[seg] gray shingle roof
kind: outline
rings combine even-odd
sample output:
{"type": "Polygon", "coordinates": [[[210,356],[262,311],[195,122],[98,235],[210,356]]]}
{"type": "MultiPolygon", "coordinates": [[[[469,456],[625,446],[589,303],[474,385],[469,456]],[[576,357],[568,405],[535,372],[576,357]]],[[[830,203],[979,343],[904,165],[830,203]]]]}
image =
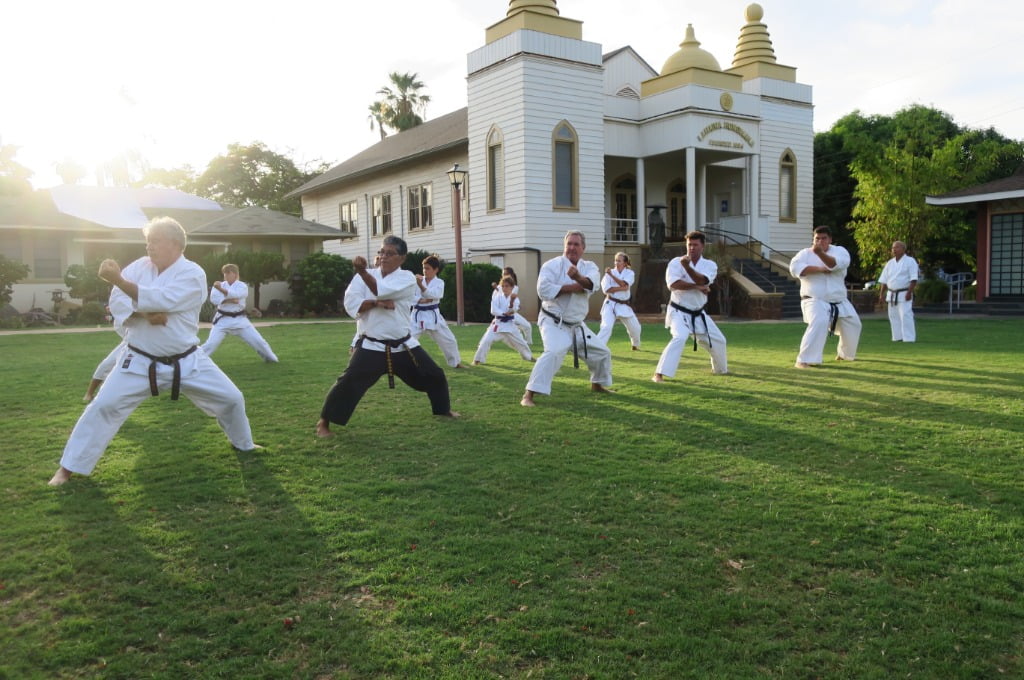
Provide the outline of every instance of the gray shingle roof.
{"type": "MultiPolygon", "coordinates": [[[[937,196],[926,198],[935,200],[937,204],[959,204],[982,200],[999,195],[1008,198],[1015,198],[1024,197],[1024,164],[1011,176],[958,190],[937,196]]],[[[929,199],[927,202],[932,203],[929,199]]]]}
{"type": "Polygon", "coordinates": [[[386,138],[327,171],[287,194],[286,198],[312,193],[326,189],[334,184],[447,150],[468,144],[468,108],[463,108],[386,138]]]}

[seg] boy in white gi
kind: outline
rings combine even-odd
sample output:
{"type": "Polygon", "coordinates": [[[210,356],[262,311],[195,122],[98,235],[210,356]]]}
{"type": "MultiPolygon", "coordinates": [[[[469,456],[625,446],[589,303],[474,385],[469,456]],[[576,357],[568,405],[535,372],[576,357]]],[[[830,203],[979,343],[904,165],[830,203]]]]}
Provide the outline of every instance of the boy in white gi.
{"type": "Polygon", "coordinates": [[[254,349],[265,362],[276,363],[278,359],[267,342],[248,319],[246,311],[246,301],[249,287],[239,279],[239,267],[234,264],[225,264],[221,270],[225,281],[214,282],[210,292],[210,301],[216,308],[211,330],[206,342],[200,347],[209,357],[215,352],[227,334],[239,336],[247,344],[254,349]]]}
{"type": "Polygon", "coordinates": [[[814,229],[813,246],[799,251],[790,262],[790,273],[800,279],[801,309],[807,328],[802,338],[799,352],[795,364],[796,369],[822,364],[824,347],[828,336],[835,333],[840,336],[836,360],[855,361],[862,326],[855,309],[848,299],[845,281],[845,275],[851,259],[849,253],[845,248],[832,244],[832,236],[829,227],[821,226],[814,229]]]}
{"type": "Polygon", "coordinates": [[[65,447],[59,468],[49,482],[52,487],[65,484],[73,473],[89,475],[109,443],[127,418],[144,399],[170,388],[172,401],[182,392],[207,415],[215,416],[234,448],[245,451],[261,448],[253,442],[242,393],[198,346],[199,311],[206,296],[206,277],[201,267],[185,258],[186,234],[180,224],[171,218],[163,217],[152,220],[143,230],[148,255],[128,265],[123,271],[114,260],[103,260],[99,270],[99,277],[114,285],[108,304],[116,326],[124,329],[125,346],[116,365],[77,422],[65,447]]]}
{"type": "Polygon", "coordinates": [[[416,275],[416,281],[419,292],[419,297],[412,309],[411,318],[411,334],[417,339],[421,334],[425,334],[436,342],[444,355],[447,364],[453,368],[461,368],[460,357],[457,341],[440,312],[439,306],[444,294],[445,283],[438,275],[442,267],[439,257],[435,254],[429,256],[422,261],[423,275],[416,275]]]}
{"type": "Polygon", "coordinates": [[[895,241],[891,247],[893,257],[886,264],[878,281],[881,285],[880,300],[883,304],[887,303],[892,342],[916,342],[916,334],[913,310],[913,293],[919,277],[919,268],[915,259],[906,254],[906,245],[901,241],[895,241]]]}
{"type": "Polygon", "coordinates": [[[499,290],[493,291],[491,303],[491,312],[494,317],[481,339],[473,360],[474,366],[485,362],[490,348],[494,341],[499,340],[518,351],[524,360],[533,361],[532,353],[516,324],[515,315],[521,305],[517,295],[513,292],[515,284],[511,276],[504,276],[501,281],[499,290]]]}
{"type": "Polygon", "coordinates": [[[578,359],[582,357],[590,370],[591,390],[597,392],[612,392],[607,388],[612,385],[611,356],[608,347],[584,323],[589,307],[588,297],[599,288],[600,271],[594,262],[581,259],[585,250],[585,234],[574,230],[565,234],[563,255],[549,260],[542,266],[538,277],[537,292],[542,301],[541,312],[538,319],[544,350],[533,369],[520,404],[527,407],[535,406],[534,398],[536,394],[550,394],[552,381],[568,351],[573,350],[574,366],[578,366],[578,359]]]}
{"type": "Polygon", "coordinates": [[[717,276],[717,263],[703,256],[706,238],[701,231],[692,231],[686,235],[687,255],[671,260],[665,272],[666,283],[671,292],[670,304],[666,314],[665,324],[671,331],[672,338],[661,354],[652,381],[660,383],[666,378],[674,377],[683,351],[690,336],[694,338],[694,352],[698,344],[709,352],[712,372],[716,374],[728,374],[726,339],[713,320],[705,311],[711,285],[717,276]]]}
{"type": "Polygon", "coordinates": [[[627,254],[623,252],[615,253],[614,267],[606,268],[600,287],[607,297],[601,309],[601,325],[597,336],[607,344],[611,335],[616,318],[624,325],[630,338],[633,351],[638,351],[640,347],[641,326],[630,304],[630,289],[634,283],[635,277],[627,254]]]}

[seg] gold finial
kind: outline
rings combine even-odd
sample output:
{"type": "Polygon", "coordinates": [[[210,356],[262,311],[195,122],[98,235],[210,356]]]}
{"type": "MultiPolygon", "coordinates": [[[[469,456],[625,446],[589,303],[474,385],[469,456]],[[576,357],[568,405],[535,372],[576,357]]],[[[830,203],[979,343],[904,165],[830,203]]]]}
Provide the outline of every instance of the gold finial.
{"type": "Polygon", "coordinates": [[[717,71],[721,71],[721,67],[713,55],[700,47],[701,43],[696,39],[693,25],[688,23],[684,41],[679,45],[680,49],[667,59],[661,71],[661,75],[666,75],[694,67],[717,71]]]}
{"type": "Polygon", "coordinates": [[[741,29],[740,35],[732,64],[733,68],[757,62],[777,63],[775,55],[766,25],[761,23],[764,13],[763,9],[758,3],[752,3],[745,10],[746,25],[741,29]]]}
{"type": "Polygon", "coordinates": [[[523,11],[529,11],[540,14],[544,14],[552,16],[559,16],[559,12],[555,0],[510,0],[507,15],[508,17],[523,11]]]}

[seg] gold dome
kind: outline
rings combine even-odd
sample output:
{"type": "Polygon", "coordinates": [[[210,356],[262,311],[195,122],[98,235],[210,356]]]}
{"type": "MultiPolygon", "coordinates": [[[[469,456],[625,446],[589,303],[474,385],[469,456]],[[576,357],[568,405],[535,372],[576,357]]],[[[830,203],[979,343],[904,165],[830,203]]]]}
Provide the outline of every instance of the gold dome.
{"type": "Polygon", "coordinates": [[[680,49],[667,59],[661,71],[661,75],[666,75],[694,67],[708,70],[720,71],[722,70],[716,58],[709,52],[700,48],[700,42],[696,40],[692,24],[688,24],[684,41],[680,45],[680,49]]]}
{"type": "Polygon", "coordinates": [[[523,11],[530,11],[539,14],[544,14],[552,16],[559,16],[559,12],[557,8],[555,0],[510,0],[507,15],[508,17],[523,11]]]}

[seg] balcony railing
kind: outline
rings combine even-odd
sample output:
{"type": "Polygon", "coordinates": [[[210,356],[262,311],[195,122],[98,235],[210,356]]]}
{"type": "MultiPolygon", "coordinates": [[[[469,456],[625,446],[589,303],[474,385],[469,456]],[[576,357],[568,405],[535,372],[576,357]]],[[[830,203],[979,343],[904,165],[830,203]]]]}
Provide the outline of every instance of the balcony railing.
{"type": "Polygon", "coordinates": [[[638,243],[638,220],[634,219],[612,218],[606,218],[605,238],[605,242],[638,243]]]}

